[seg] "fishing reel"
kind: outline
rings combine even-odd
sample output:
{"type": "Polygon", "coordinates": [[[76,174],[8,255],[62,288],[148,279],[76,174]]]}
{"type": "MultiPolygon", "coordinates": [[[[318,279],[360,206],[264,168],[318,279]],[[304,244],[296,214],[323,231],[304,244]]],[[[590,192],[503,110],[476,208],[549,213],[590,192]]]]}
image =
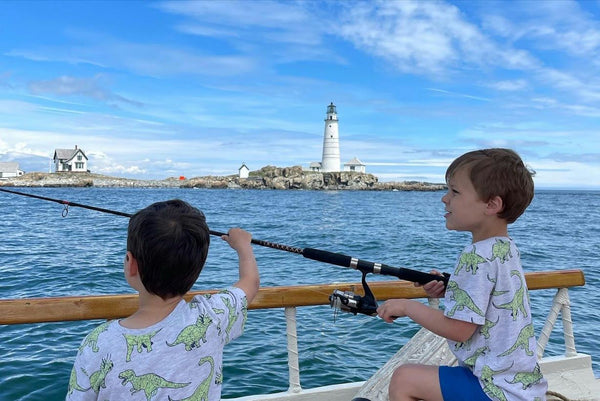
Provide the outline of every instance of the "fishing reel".
{"type": "Polygon", "coordinates": [[[371,316],[376,316],[378,304],[373,294],[366,281],[366,272],[362,272],[362,284],[365,295],[363,296],[357,295],[350,291],[343,291],[336,289],[334,291],[329,297],[330,305],[334,310],[334,322],[338,310],[356,315],[359,313],[371,316]]]}

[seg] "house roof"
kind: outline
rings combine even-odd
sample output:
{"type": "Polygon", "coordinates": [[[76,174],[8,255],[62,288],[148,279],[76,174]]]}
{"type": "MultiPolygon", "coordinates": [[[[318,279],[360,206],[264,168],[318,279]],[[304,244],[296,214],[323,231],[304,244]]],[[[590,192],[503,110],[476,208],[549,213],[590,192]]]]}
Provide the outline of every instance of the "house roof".
{"type": "Polygon", "coordinates": [[[0,172],[9,172],[13,173],[17,171],[19,167],[19,163],[17,162],[0,162],[0,172]]]}
{"type": "Polygon", "coordinates": [[[88,159],[83,150],[79,148],[74,148],[76,149],[55,149],[55,151],[53,159],[66,160],[70,160],[75,157],[76,153],[81,153],[83,157],[87,160],[88,159]]]}
{"type": "Polygon", "coordinates": [[[365,164],[360,161],[360,160],[355,157],[349,161],[343,164],[346,165],[359,165],[364,166],[365,164]]]}
{"type": "Polygon", "coordinates": [[[311,162],[309,166],[311,168],[315,167],[319,167],[319,169],[322,165],[322,163],[320,162],[311,162]]]}

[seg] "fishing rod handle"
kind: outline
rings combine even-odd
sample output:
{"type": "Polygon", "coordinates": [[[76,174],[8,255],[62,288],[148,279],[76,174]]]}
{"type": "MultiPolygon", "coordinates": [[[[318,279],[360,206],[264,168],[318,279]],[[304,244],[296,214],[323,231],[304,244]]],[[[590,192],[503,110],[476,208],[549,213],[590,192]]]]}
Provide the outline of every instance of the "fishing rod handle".
{"type": "Polygon", "coordinates": [[[352,268],[363,272],[394,276],[401,279],[422,284],[425,284],[431,281],[443,281],[445,285],[448,283],[449,274],[439,275],[426,273],[406,268],[398,268],[379,263],[375,263],[355,258],[342,254],[311,248],[303,248],[302,255],[307,258],[344,267],[352,268]]]}

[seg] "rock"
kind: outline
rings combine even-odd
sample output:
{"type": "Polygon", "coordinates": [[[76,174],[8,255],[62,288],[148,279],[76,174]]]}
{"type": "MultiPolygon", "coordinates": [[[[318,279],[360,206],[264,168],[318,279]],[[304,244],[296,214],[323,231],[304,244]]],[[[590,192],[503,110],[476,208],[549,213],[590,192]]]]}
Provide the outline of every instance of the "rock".
{"type": "Polygon", "coordinates": [[[266,166],[259,170],[251,172],[248,178],[240,178],[236,175],[224,176],[206,176],[187,179],[179,179],[171,177],[163,180],[139,180],[106,176],[100,174],[67,172],[53,173],[28,173],[18,177],[0,180],[0,186],[35,187],[128,187],[151,188],[185,188],[246,189],[270,189],[283,190],[287,189],[302,190],[373,190],[388,191],[392,190],[429,191],[446,190],[446,185],[413,181],[405,182],[391,182],[379,183],[377,177],[371,174],[346,171],[325,173],[310,171],[304,171],[301,166],[284,167],[266,166]]]}

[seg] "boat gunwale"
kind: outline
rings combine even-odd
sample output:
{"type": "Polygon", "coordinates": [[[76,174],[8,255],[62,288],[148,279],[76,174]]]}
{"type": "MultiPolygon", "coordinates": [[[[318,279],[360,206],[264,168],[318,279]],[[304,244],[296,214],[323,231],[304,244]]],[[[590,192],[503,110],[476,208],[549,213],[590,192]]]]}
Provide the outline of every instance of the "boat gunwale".
{"type": "MultiPolygon", "coordinates": [[[[135,312],[138,302],[138,294],[116,294],[114,295],[102,295],[0,299],[0,325],[42,323],[99,319],[113,319],[125,317],[135,312]]],[[[264,309],[324,305],[329,304],[329,295],[336,289],[353,292],[357,294],[364,294],[361,282],[354,283],[340,283],[262,287],[248,309],[264,309]]],[[[528,289],[533,290],[582,286],[586,283],[582,269],[567,269],[565,270],[530,272],[525,274],[528,289]]],[[[369,286],[378,300],[384,300],[394,298],[426,298],[428,294],[420,287],[416,287],[413,283],[401,280],[397,280],[369,282],[369,286]]],[[[189,300],[196,295],[216,293],[220,290],[203,290],[187,292],[184,299],[189,300]]]]}

